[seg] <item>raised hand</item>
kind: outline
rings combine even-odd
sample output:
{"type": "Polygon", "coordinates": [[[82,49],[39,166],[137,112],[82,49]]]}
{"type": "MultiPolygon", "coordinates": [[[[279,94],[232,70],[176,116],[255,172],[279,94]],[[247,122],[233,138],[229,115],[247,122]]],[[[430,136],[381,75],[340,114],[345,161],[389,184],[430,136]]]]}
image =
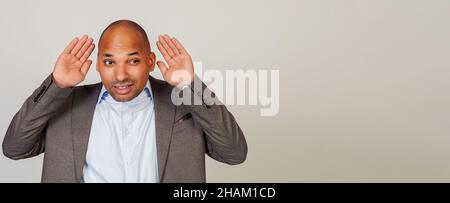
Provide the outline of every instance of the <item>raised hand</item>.
{"type": "Polygon", "coordinates": [[[92,63],[92,60],[87,60],[93,51],[95,46],[93,43],[93,39],[88,37],[89,36],[85,35],[79,39],[78,38],[74,38],[57,59],[52,75],[53,81],[58,87],[62,88],[73,87],[83,81],[92,63]]]}
{"type": "Polygon", "coordinates": [[[159,36],[157,46],[163,57],[166,63],[162,61],[157,61],[157,64],[163,76],[164,80],[173,86],[183,87],[185,85],[190,85],[194,78],[194,72],[193,63],[191,57],[185,49],[178,40],[173,37],[167,35],[159,36]]]}

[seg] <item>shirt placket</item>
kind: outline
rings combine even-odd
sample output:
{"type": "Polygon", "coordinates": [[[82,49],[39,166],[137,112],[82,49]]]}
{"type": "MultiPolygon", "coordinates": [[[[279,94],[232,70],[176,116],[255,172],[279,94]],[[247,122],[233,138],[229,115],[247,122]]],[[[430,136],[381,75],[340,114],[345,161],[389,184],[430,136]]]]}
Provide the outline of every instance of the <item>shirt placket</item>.
{"type": "Polygon", "coordinates": [[[126,104],[122,104],[122,129],[121,134],[124,145],[122,146],[123,148],[123,155],[124,161],[123,159],[125,178],[125,182],[130,182],[132,177],[130,168],[131,164],[130,147],[129,148],[130,137],[130,133],[131,117],[129,108],[126,104]]]}

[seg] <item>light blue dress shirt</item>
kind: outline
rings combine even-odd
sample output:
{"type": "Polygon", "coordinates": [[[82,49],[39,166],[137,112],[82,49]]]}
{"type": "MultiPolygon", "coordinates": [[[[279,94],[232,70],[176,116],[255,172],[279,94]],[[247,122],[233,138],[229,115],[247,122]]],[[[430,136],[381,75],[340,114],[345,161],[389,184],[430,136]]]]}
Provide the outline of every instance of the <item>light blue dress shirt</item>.
{"type": "Polygon", "coordinates": [[[154,104],[150,83],[148,80],[145,88],[139,95],[130,101],[126,102],[119,102],[114,100],[108,93],[104,86],[101,91],[96,106],[93,118],[86,157],[86,161],[83,170],[82,182],[117,182],[121,183],[136,182],[145,182],[156,183],[159,181],[158,174],[157,151],[156,146],[154,104]]]}

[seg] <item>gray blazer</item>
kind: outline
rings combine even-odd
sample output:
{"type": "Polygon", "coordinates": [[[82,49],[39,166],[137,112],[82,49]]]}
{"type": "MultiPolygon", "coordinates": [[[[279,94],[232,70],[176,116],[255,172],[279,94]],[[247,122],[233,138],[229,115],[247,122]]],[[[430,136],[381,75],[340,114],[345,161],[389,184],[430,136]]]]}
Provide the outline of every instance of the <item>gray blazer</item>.
{"type": "MultiPolygon", "coordinates": [[[[39,88],[35,90],[12,119],[3,141],[3,154],[9,158],[17,160],[36,156],[44,152],[42,182],[80,182],[83,172],[91,125],[96,104],[103,83],[62,89],[53,84],[51,74],[45,80],[39,88]]],[[[149,76],[155,104],[157,156],[160,182],[206,182],[205,173],[205,153],[217,161],[233,165],[244,162],[247,154],[247,145],[243,133],[230,112],[222,105],[207,105],[203,97],[203,105],[174,105],[171,100],[172,86],[165,82],[149,76]]],[[[190,88],[194,95],[201,97],[201,90],[210,91],[202,82],[202,88],[197,90],[190,88]]],[[[195,80],[200,81],[196,76],[195,80]]]]}

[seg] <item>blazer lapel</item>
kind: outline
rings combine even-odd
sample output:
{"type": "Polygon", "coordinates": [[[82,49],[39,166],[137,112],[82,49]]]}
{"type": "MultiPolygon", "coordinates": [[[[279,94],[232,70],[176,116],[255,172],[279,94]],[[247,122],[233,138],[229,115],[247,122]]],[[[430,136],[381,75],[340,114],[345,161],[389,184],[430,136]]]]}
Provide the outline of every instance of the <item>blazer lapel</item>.
{"type": "Polygon", "coordinates": [[[89,86],[84,86],[74,93],[72,105],[72,113],[71,130],[73,142],[74,155],[75,173],[77,182],[81,181],[86,154],[93,116],[95,110],[96,104],[102,85],[101,83],[99,83],[89,86]]]}
{"type": "Polygon", "coordinates": [[[157,146],[158,171],[160,182],[162,182],[167,162],[168,155],[171,139],[172,133],[172,129],[175,116],[175,105],[172,104],[171,97],[172,87],[166,83],[149,76],[153,96],[155,115],[156,142],[157,146]]]}

